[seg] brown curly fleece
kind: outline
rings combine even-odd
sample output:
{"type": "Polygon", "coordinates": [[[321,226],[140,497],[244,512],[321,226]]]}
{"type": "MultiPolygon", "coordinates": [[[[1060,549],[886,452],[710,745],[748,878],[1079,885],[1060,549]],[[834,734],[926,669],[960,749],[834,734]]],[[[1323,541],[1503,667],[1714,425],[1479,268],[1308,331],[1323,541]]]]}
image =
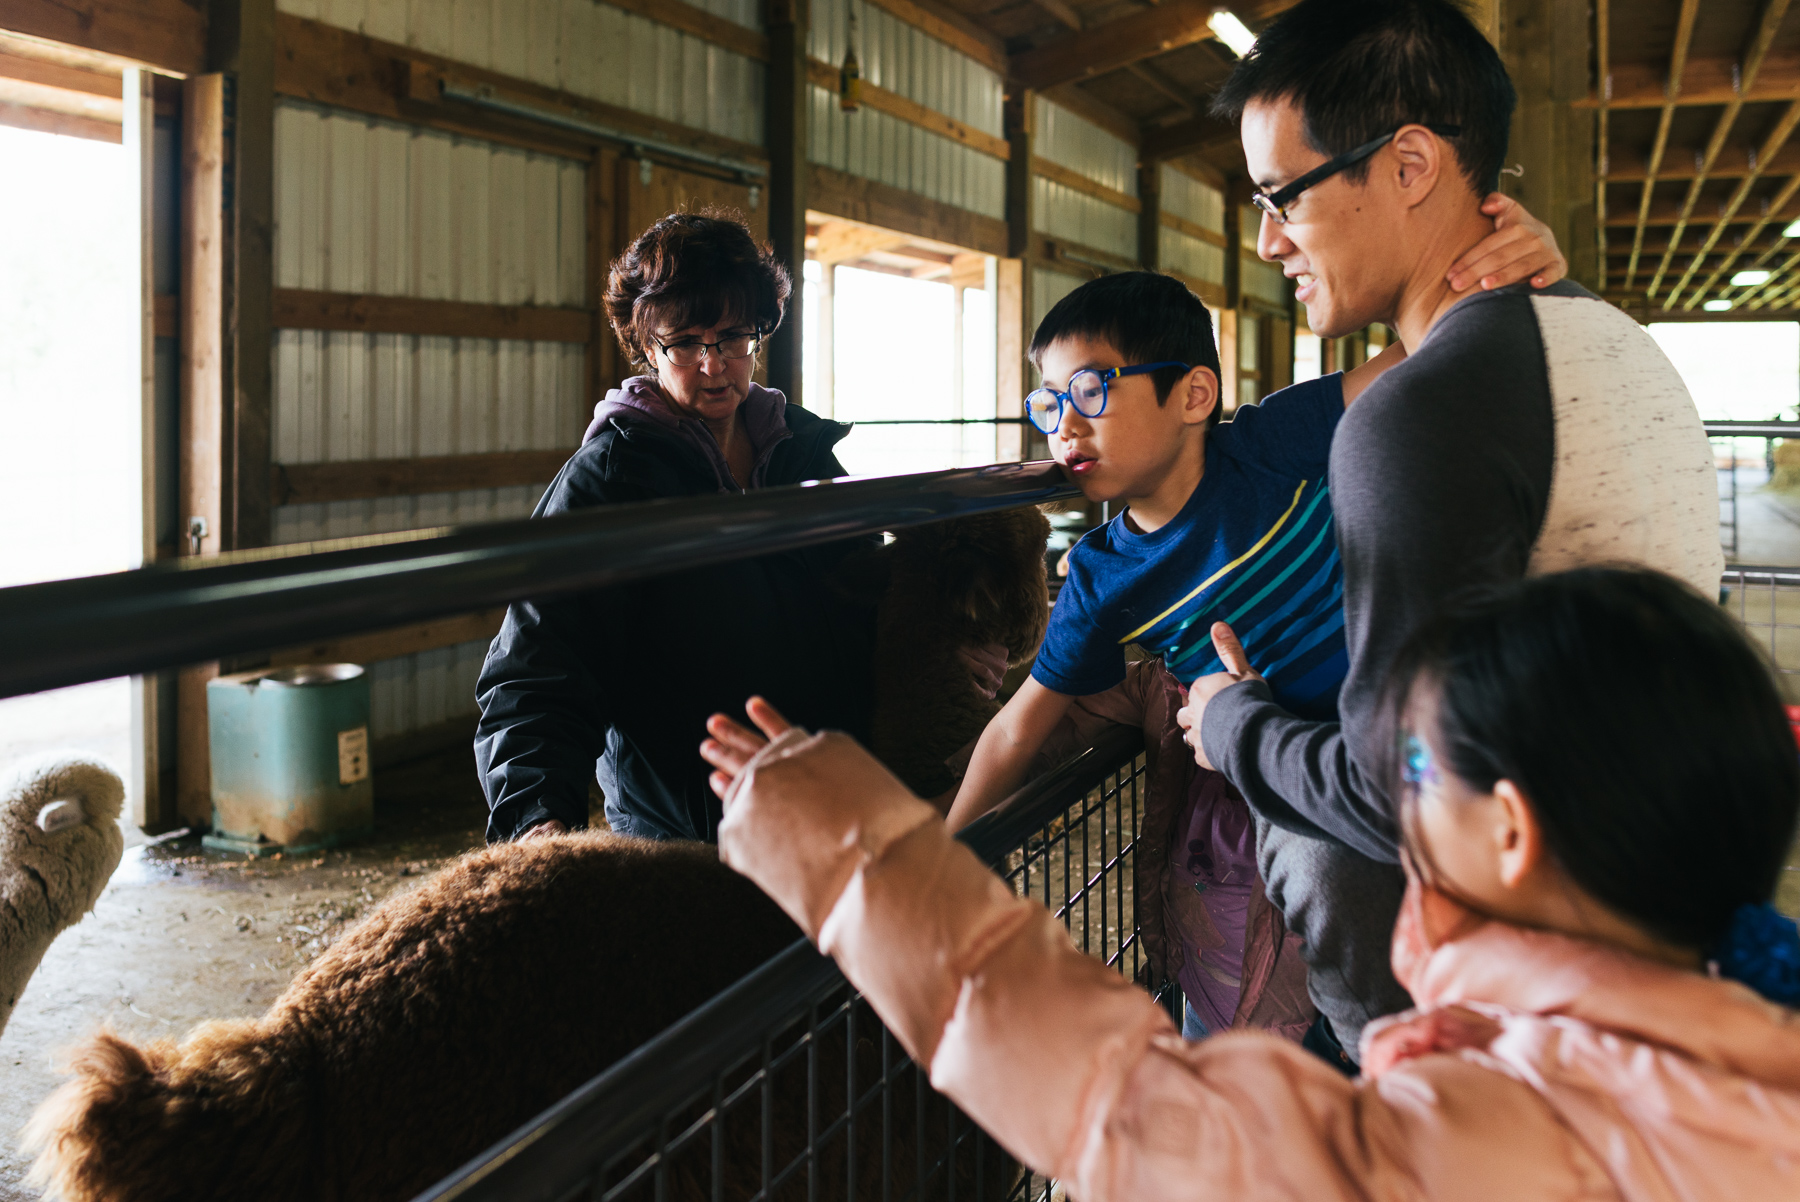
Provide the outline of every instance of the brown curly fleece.
{"type": "Polygon", "coordinates": [[[970,645],[1004,645],[1014,666],[1036,652],[1049,620],[1044,558],[1049,522],[1034,506],[949,520],[900,530],[884,550],[889,580],[878,611],[873,752],[918,795],[932,798],[944,792],[956,781],[945,761],[979,735],[1000,706],[977,692],[957,650],[970,645]]]}
{"type": "MultiPolygon", "coordinates": [[[[262,1019],[203,1023],[185,1038],[138,1045],[104,1032],[75,1051],[72,1078],[43,1104],[27,1129],[27,1147],[41,1152],[33,1179],[71,1202],[406,1199],[429,1186],[799,938],[798,931],[753,884],[719,864],[715,848],[584,833],[476,850],[409,893],[389,900],[298,976],[262,1019]]],[[[726,1198],[745,1198],[759,1185],[761,1125],[751,1106],[727,1125],[726,1198]]],[[[806,1134],[805,1079],[799,1067],[776,1078],[773,1140],[779,1154],[798,1155],[806,1134]]],[[[672,1197],[710,1198],[710,1141],[701,1140],[698,1155],[675,1165],[672,1197]]],[[[875,1191],[881,1106],[858,1124],[858,1198],[875,1191]]],[[[913,1090],[905,1086],[895,1098],[894,1159],[909,1178],[915,1146],[913,1090]]],[[[842,1106],[843,1040],[818,1052],[827,1105],[842,1106]]],[[[826,1196],[849,1197],[842,1147],[821,1160],[826,1196]]],[[[858,1040],[859,1081],[880,1068],[874,1044],[858,1040]]],[[[990,1146],[984,1159],[992,1181],[1011,1178],[990,1146]]],[[[973,1153],[957,1175],[959,1194],[973,1187],[973,1153]]],[[[780,1194],[806,1197],[806,1175],[800,1172],[780,1194]]]]}

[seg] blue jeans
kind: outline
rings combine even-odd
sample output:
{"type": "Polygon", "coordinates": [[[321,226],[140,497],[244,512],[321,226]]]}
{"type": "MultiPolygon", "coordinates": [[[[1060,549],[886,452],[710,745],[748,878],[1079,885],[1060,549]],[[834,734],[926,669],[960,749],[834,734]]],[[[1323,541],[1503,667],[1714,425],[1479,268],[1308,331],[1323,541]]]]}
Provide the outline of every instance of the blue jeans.
{"type": "Polygon", "coordinates": [[[1211,1033],[1191,1005],[1184,1000],[1184,1016],[1182,1028],[1182,1037],[1189,1042],[1195,1042],[1207,1038],[1211,1033]]]}

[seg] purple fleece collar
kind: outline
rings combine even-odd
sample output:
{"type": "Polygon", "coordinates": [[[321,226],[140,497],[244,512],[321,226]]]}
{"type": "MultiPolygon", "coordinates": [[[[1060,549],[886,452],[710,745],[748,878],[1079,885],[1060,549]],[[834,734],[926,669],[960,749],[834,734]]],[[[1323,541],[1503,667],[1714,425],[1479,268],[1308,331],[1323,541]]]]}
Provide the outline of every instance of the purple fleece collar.
{"type": "MultiPolygon", "coordinates": [[[[741,491],[735,487],[727,461],[709,427],[701,420],[681,415],[664,398],[654,377],[640,376],[629,377],[596,405],[594,415],[582,439],[584,445],[597,436],[609,421],[626,416],[647,419],[698,449],[712,466],[721,492],[741,491]]],[[[775,446],[791,435],[785,421],[785,395],[752,383],[741,408],[752,447],[755,465],[747,488],[761,487],[768,461],[775,446]]]]}

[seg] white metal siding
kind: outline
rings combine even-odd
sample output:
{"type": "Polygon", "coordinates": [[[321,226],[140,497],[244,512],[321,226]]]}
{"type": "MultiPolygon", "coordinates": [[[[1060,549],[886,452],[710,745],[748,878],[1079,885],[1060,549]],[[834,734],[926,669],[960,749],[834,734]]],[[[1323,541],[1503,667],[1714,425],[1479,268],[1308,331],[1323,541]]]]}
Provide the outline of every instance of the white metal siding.
{"type": "Polygon", "coordinates": [[[1034,98],[1034,153],[1079,173],[1118,192],[1137,197],[1137,150],[1131,144],[1040,95],[1034,98]]]}
{"type": "Polygon", "coordinates": [[[853,175],[876,180],[945,203],[1003,220],[1005,213],[1005,162],[865,106],[854,113],[842,113],[833,92],[815,86],[810,89],[809,160],[853,175]]]}
{"type": "MultiPolygon", "coordinates": [[[[279,10],[479,67],[751,143],[763,143],[764,64],[624,10],[590,0],[277,0],[279,10]]],[[[751,28],[762,28],[759,0],[691,0],[716,15],[751,28]]]]}
{"type": "Polygon", "coordinates": [[[1220,190],[1164,163],[1161,169],[1161,208],[1166,212],[1223,235],[1225,228],[1224,218],[1225,198],[1220,190]]]}
{"type": "Polygon", "coordinates": [[[858,23],[857,54],[864,80],[997,137],[1004,136],[1003,79],[990,69],[895,16],[862,0],[832,1],[813,5],[807,52],[812,57],[838,67],[845,59],[849,12],[854,9],[858,23]]]}
{"type": "Polygon", "coordinates": [[[1035,332],[1052,307],[1081,284],[1083,280],[1064,273],[1041,268],[1034,268],[1032,282],[1032,312],[1031,331],[1035,332]]]}
{"type": "Polygon", "coordinates": [[[1278,306],[1286,304],[1288,292],[1286,280],[1279,264],[1265,262],[1257,256],[1256,249],[1262,216],[1261,211],[1253,206],[1243,206],[1240,210],[1241,271],[1240,288],[1243,293],[1278,306]]]}
{"type": "MultiPolygon", "coordinates": [[[[1109,188],[1131,196],[1138,196],[1135,147],[1040,96],[1034,98],[1034,154],[1052,161],[1109,188]]],[[[1130,259],[1137,259],[1137,214],[1036,174],[1033,178],[1033,227],[1050,237],[1065,239],[1130,259]]]]}
{"type": "Polygon", "coordinates": [[[1165,227],[1160,232],[1160,267],[1180,273],[1191,278],[1221,285],[1225,282],[1225,253],[1222,248],[1179,231],[1165,227]]]}
{"type": "MultiPolygon", "coordinates": [[[[279,287],[479,302],[579,305],[585,302],[585,167],[578,162],[303,104],[282,101],[276,113],[274,274],[279,287]]],[[[583,347],[574,344],[281,329],[274,338],[274,458],[277,463],[305,463],[573,446],[584,426],[583,347]]],[[[281,543],[528,516],[543,489],[530,486],[278,507],[273,516],[272,540],[281,543]]],[[[407,731],[474,710],[473,681],[485,645],[480,643],[407,657],[373,667],[375,737],[407,731]]]]}
{"type": "Polygon", "coordinates": [[[1053,238],[1065,239],[1133,260],[1137,258],[1138,215],[1042,176],[1034,175],[1032,179],[1034,223],[1036,230],[1053,238]]]}

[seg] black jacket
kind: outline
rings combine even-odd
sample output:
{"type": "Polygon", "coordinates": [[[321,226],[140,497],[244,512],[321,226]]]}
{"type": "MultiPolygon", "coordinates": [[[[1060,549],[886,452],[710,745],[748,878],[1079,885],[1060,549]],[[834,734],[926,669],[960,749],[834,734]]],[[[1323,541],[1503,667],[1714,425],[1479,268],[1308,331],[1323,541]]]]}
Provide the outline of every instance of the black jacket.
{"type": "MultiPolygon", "coordinates": [[[[826,579],[857,540],[684,571],[541,604],[515,602],[488,653],[476,689],[482,714],[474,748],[489,809],[488,841],[503,841],[546,819],[557,818],[573,829],[587,825],[589,775],[597,772],[611,815],[631,832],[665,838],[715,839],[722,808],[706,782],[710,770],[698,754],[705,718],[719,710],[740,716],[747,696],[760,692],[798,724],[845,730],[866,740],[871,703],[874,609],[844,598],[826,579]]],[[[721,494],[713,468],[700,451],[651,422],[616,416],[570,459],[541,500],[534,516],[649,499],[721,494]]],[[[845,474],[832,449],[850,428],[788,405],[783,416],[791,436],[776,444],[762,473],[768,487],[845,474]]]]}

